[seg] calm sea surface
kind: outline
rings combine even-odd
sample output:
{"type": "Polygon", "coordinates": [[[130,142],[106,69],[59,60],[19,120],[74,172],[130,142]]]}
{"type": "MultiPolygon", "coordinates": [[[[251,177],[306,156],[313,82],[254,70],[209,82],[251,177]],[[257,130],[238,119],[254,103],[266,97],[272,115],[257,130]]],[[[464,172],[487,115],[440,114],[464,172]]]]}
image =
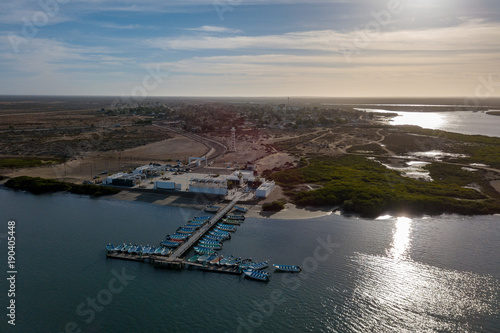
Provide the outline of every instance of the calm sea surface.
{"type": "Polygon", "coordinates": [[[489,115],[483,112],[461,111],[425,112],[390,111],[378,108],[358,108],[358,110],[364,110],[372,112],[397,113],[397,116],[388,121],[392,125],[416,125],[424,128],[435,129],[464,134],[493,136],[500,137],[500,116],[489,115]]]}
{"type": "Polygon", "coordinates": [[[158,332],[500,332],[500,216],[463,217],[452,216],[367,220],[333,215],[309,220],[280,220],[248,219],[225,245],[221,252],[281,264],[299,264],[305,269],[297,275],[273,273],[268,284],[236,276],[188,270],[173,271],[155,268],[149,264],[106,259],[105,244],[127,242],[157,244],[162,238],[199,212],[191,210],[62,194],[37,196],[1,189],[0,194],[1,228],[0,251],[4,278],[0,280],[2,316],[0,332],[158,332]],[[6,241],[7,220],[15,220],[17,242],[16,327],[7,325],[6,241]]]}

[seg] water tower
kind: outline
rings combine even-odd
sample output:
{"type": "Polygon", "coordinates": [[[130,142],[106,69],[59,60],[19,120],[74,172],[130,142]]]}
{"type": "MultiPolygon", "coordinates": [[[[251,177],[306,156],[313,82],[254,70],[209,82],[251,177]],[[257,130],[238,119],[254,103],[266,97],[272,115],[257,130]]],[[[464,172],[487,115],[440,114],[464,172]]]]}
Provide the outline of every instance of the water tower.
{"type": "Polygon", "coordinates": [[[235,132],[236,134],[236,129],[233,127],[231,130],[230,148],[230,152],[231,151],[235,152],[236,150],[236,137],[235,132]]]}

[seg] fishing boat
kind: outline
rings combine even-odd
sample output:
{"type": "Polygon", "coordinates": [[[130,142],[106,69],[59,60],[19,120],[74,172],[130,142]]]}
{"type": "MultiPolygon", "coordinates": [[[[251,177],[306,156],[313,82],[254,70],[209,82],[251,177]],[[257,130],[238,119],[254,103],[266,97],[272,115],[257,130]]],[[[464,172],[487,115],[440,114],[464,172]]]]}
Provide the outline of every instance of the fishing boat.
{"type": "Polygon", "coordinates": [[[197,260],[198,262],[202,262],[207,260],[211,255],[212,254],[207,254],[209,253],[205,254],[204,254],[200,256],[199,257],[197,260]]]}
{"type": "Polygon", "coordinates": [[[121,251],[126,245],[126,243],[123,243],[114,248],[113,252],[121,252],[121,251]]]}
{"type": "Polygon", "coordinates": [[[143,253],[143,249],[145,248],[141,245],[139,246],[138,246],[135,252],[137,254],[142,255],[143,253]]]}
{"type": "Polygon", "coordinates": [[[147,245],[143,247],[142,250],[142,254],[146,255],[147,253],[148,255],[151,248],[149,245],[147,245]]]}
{"type": "Polygon", "coordinates": [[[109,243],[106,245],[106,249],[108,253],[114,252],[115,248],[111,243],[109,243]]]}
{"type": "Polygon", "coordinates": [[[200,242],[199,241],[198,246],[207,248],[211,249],[218,250],[222,249],[222,244],[218,243],[217,244],[213,243],[208,243],[200,242]]]}
{"type": "Polygon", "coordinates": [[[204,208],[204,211],[208,213],[217,213],[220,209],[221,208],[217,206],[213,206],[209,205],[204,208]]]}
{"type": "Polygon", "coordinates": [[[231,260],[226,263],[226,266],[233,266],[237,265],[241,262],[241,258],[239,257],[237,258],[235,258],[231,260]]]}
{"type": "Polygon", "coordinates": [[[187,260],[190,262],[196,262],[200,256],[201,255],[196,254],[196,255],[192,257],[189,259],[187,260]]]}
{"type": "Polygon", "coordinates": [[[273,264],[274,267],[276,271],[287,272],[300,272],[301,270],[300,266],[294,265],[281,265],[273,264]]]}
{"type": "Polygon", "coordinates": [[[269,276],[270,276],[270,272],[266,270],[257,270],[249,268],[243,270],[255,272],[269,276]]]}
{"type": "Polygon", "coordinates": [[[203,243],[209,245],[222,245],[219,241],[209,240],[201,240],[200,243],[203,243]]]}
{"type": "Polygon", "coordinates": [[[230,239],[231,237],[229,233],[222,233],[214,231],[212,231],[208,233],[210,234],[210,235],[218,237],[222,237],[226,239],[230,239]]]}
{"type": "Polygon", "coordinates": [[[155,250],[156,252],[156,247],[152,246],[151,246],[147,254],[151,255],[154,254],[155,250]]]}
{"type": "Polygon", "coordinates": [[[227,219],[236,220],[245,220],[245,216],[241,215],[227,215],[226,217],[227,219]]]}
{"type": "Polygon", "coordinates": [[[188,238],[190,236],[187,234],[179,234],[175,233],[177,234],[169,235],[165,238],[168,240],[175,239],[180,240],[184,240],[188,238]]]}
{"type": "Polygon", "coordinates": [[[269,276],[265,274],[259,273],[258,271],[250,270],[245,270],[242,272],[246,275],[245,276],[256,280],[265,281],[269,281],[269,276]]]}
{"type": "Polygon", "coordinates": [[[268,261],[266,261],[259,263],[255,263],[249,266],[248,268],[256,270],[260,270],[268,267],[269,263],[268,261]]]}
{"type": "Polygon", "coordinates": [[[217,224],[217,229],[224,231],[231,232],[235,232],[236,230],[237,229],[233,226],[220,223],[217,224]]]}
{"type": "Polygon", "coordinates": [[[231,255],[230,256],[223,258],[219,261],[218,265],[221,266],[225,266],[227,262],[228,262],[234,259],[234,257],[235,256],[231,255]]]}
{"type": "Polygon", "coordinates": [[[171,249],[167,248],[163,248],[162,252],[161,253],[162,256],[166,256],[170,254],[172,251],[171,249]]]}
{"type": "Polygon", "coordinates": [[[205,235],[202,240],[210,240],[217,241],[221,242],[227,240],[227,238],[221,236],[205,235]]]}
{"type": "Polygon", "coordinates": [[[209,264],[213,265],[217,265],[220,261],[221,260],[223,259],[223,256],[218,256],[209,262],[211,263],[209,264]]]}
{"type": "Polygon", "coordinates": [[[160,246],[157,248],[156,249],[153,254],[157,255],[161,255],[161,254],[164,249],[164,247],[160,246]]]}
{"type": "Polygon", "coordinates": [[[218,255],[216,251],[215,253],[210,255],[209,257],[205,259],[205,262],[209,263],[213,260],[218,257],[218,255]]]}
{"type": "Polygon", "coordinates": [[[162,246],[170,248],[174,248],[178,247],[181,243],[177,242],[167,241],[163,241],[159,244],[162,246]]]}
{"type": "Polygon", "coordinates": [[[193,247],[194,251],[199,254],[211,254],[215,253],[215,250],[203,247],[193,247]]]}
{"type": "Polygon", "coordinates": [[[176,233],[186,235],[190,235],[196,230],[190,230],[178,229],[176,232],[176,233]]]}
{"type": "Polygon", "coordinates": [[[137,245],[132,245],[134,246],[131,246],[127,252],[131,254],[134,254],[135,253],[137,249],[137,245]]]}
{"type": "Polygon", "coordinates": [[[245,259],[239,264],[239,268],[242,269],[246,269],[253,263],[252,259],[248,258],[249,259],[245,259]]]}
{"type": "Polygon", "coordinates": [[[195,221],[191,220],[186,223],[189,225],[196,226],[200,226],[204,225],[207,221],[206,220],[200,221],[195,221]]]}
{"type": "Polygon", "coordinates": [[[238,220],[224,219],[222,220],[225,224],[230,225],[242,225],[240,224],[244,221],[238,220]]]}
{"type": "Polygon", "coordinates": [[[130,243],[124,247],[121,251],[123,253],[127,253],[129,250],[133,245],[130,243]]]}
{"type": "Polygon", "coordinates": [[[240,206],[236,206],[233,208],[237,211],[244,213],[248,212],[248,209],[240,206]]]}

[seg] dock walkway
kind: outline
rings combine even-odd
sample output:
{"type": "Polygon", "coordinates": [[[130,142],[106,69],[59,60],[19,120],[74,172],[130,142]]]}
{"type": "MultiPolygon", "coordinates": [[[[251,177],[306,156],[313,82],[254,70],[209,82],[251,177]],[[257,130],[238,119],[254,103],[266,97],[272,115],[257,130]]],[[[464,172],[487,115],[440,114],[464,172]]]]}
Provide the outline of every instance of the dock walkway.
{"type": "Polygon", "coordinates": [[[186,242],[181,245],[166,259],[168,260],[175,261],[182,256],[202,237],[226,214],[234,207],[239,200],[242,194],[241,193],[237,193],[233,200],[228,204],[209,220],[209,222],[199,229],[192,235],[189,238],[186,242]]]}

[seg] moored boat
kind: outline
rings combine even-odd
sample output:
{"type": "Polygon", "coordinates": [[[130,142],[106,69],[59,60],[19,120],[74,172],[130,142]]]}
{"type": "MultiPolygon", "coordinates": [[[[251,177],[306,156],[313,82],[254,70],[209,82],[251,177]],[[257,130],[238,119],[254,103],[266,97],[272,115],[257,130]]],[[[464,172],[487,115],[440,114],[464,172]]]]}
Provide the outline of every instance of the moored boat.
{"type": "Polygon", "coordinates": [[[201,242],[200,243],[199,241],[198,246],[215,250],[219,250],[222,249],[222,244],[209,244],[201,242]]]}
{"type": "Polygon", "coordinates": [[[170,254],[172,251],[171,249],[167,248],[163,248],[162,252],[161,253],[162,256],[166,256],[170,254]]]}
{"type": "Polygon", "coordinates": [[[234,232],[236,231],[236,227],[235,226],[219,223],[217,225],[217,229],[228,232],[234,232]]]}
{"type": "Polygon", "coordinates": [[[248,268],[256,270],[260,270],[268,267],[269,263],[268,261],[266,261],[259,263],[255,263],[249,266],[248,268]]]}
{"type": "Polygon", "coordinates": [[[257,272],[259,271],[249,270],[245,270],[242,272],[246,275],[245,276],[256,280],[265,281],[269,281],[269,276],[265,274],[261,273],[257,272]]]}
{"type": "Polygon", "coordinates": [[[237,211],[244,213],[248,212],[248,209],[240,206],[236,206],[233,208],[237,211]]]}
{"type": "Polygon", "coordinates": [[[249,268],[245,269],[247,271],[256,272],[260,274],[264,274],[265,275],[270,276],[270,272],[266,270],[257,270],[249,268]]]}
{"type": "Polygon", "coordinates": [[[106,246],[106,249],[108,253],[114,252],[115,251],[115,247],[110,243],[109,242],[106,246]]]}
{"type": "Polygon", "coordinates": [[[129,250],[133,245],[130,243],[127,245],[123,248],[122,248],[121,252],[124,253],[128,252],[129,250]]]}
{"type": "Polygon", "coordinates": [[[223,256],[218,256],[209,262],[211,263],[209,264],[213,265],[217,265],[220,261],[221,260],[223,259],[223,256]]]}
{"type": "Polygon", "coordinates": [[[181,243],[177,242],[167,241],[163,241],[159,244],[162,246],[170,248],[174,248],[178,247],[181,243]]]}
{"type": "Polygon", "coordinates": [[[189,259],[187,260],[190,262],[196,262],[200,256],[201,255],[196,254],[196,255],[192,257],[189,259]]]}
{"type": "Polygon", "coordinates": [[[127,252],[131,254],[134,254],[135,253],[137,249],[137,245],[132,245],[134,246],[131,246],[127,252]]]}
{"type": "Polygon", "coordinates": [[[234,256],[232,255],[229,256],[224,258],[219,261],[218,265],[223,266],[225,266],[227,262],[228,262],[234,259],[234,256]]]}
{"type": "Polygon", "coordinates": [[[114,248],[115,249],[112,251],[117,252],[123,251],[122,250],[126,245],[126,243],[123,243],[114,248]]]}
{"type": "Polygon", "coordinates": [[[238,220],[224,219],[222,220],[225,224],[230,225],[242,225],[240,224],[244,221],[238,220]]]}
{"type": "Polygon", "coordinates": [[[239,257],[237,258],[235,258],[231,260],[226,263],[226,266],[233,266],[237,265],[241,262],[241,258],[239,257]]]}
{"type": "Polygon", "coordinates": [[[164,249],[162,246],[160,246],[157,248],[156,249],[153,254],[157,255],[161,255],[161,254],[164,249]]]}
{"type": "Polygon", "coordinates": [[[206,206],[204,210],[205,212],[212,213],[217,213],[220,209],[220,207],[216,206],[215,206],[209,205],[211,206],[206,206]]]}
{"type": "Polygon", "coordinates": [[[215,250],[203,247],[193,247],[194,251],[199,254],[214,254],[215,252],[215,250]]]}
{"type": "Polygon", "coordinates": [[[281,265],[273,264],[274,267],[276,271],[287,272],[295,272],[297,273],[301,271],[301,270],[300,266],[294,265],[281,265]]]}
{"type": "Polygon", "coordinates": [[[245,216],[241,215],[227,215],[226,217],[227,219],[236,220],[245,220],[245,216]]]}

